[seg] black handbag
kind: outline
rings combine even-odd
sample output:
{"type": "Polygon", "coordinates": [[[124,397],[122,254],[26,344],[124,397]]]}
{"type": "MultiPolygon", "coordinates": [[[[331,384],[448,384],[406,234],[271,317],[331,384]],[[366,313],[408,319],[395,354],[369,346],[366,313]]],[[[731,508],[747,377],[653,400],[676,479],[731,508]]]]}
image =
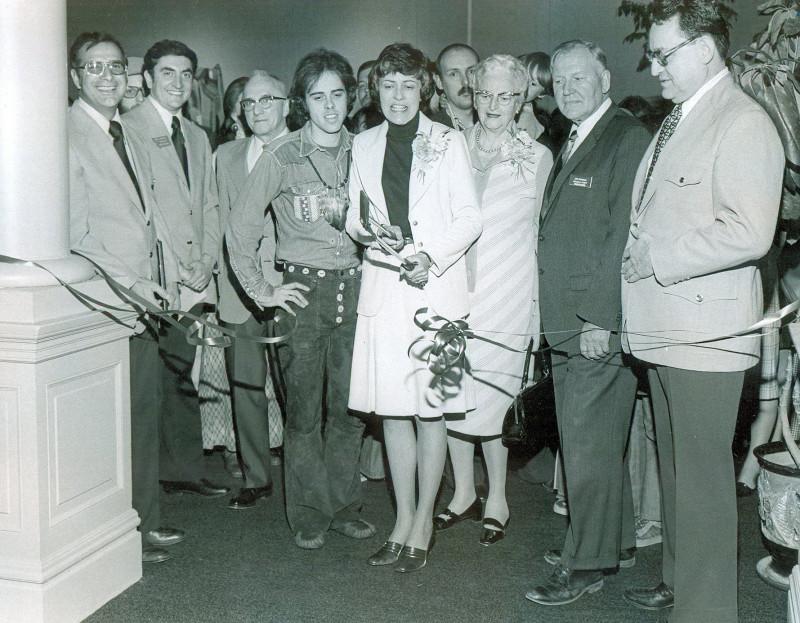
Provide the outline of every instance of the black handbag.
{"type": "Polygon", "coordinates": [[[502,430],[503,445],[510,446],[522,445],[534,455],[548,445],[552,446],[558,437],[557,424],[555,414],[555,398],[549,349],[543,349],[533,352],[533,338],[531,338],[527,351],[523,371],[521,388],[505,415],[502,430]],[[528,375],[532,358],[534,361],[534,380],[528,385],[528,375]]]}

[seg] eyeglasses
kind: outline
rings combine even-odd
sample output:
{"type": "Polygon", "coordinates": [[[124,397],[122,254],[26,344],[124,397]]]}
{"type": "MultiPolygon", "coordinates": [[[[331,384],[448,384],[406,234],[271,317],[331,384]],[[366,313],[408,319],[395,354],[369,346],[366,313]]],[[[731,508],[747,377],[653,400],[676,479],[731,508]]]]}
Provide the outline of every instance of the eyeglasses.
{"type": "Polygon", "coordinates": [[[139,87],[131,86],[127,86],[124,96],[126,98],[135,98],[142,94],[143,96],[143,89],[139,87]]]}
{"type": "Polygon", "coordinates": [[[698,37],[694,36],[665,52],[645,50],[645,56],[648,61],[652,63],[654,61],[658,63],[663,68],[667,67],[670,57],[683,47],[695,41],[698,37]]]}
{"type": "Polygon", "coordinates": [[[474,93],[475,98],[480,103],[484,105],[489,105],[496,96],[499,106],[508,106],[512,104],[515,97],[516,97],[522,94],[518,92],[503,92],[496,95],[489,91],[483,90],[476,90],[474,93]]]}
{"type": "Polygon", "coordinates": [[[253,99],[242,99],[240,103],[243,110],[248,112],[254,109],[257,102],[264,109],[270,108],[273,102],[277,100],[282,101],[286,100],[288,98],[269,95],[259,98],[257,101],[253,99]]]}
{"type": "Polygon", "coordinates": [[[80,67],[76,67],[76,69],[83,69],[89,74],[98,76],[103,74],[107,67],[113,75],[123,75],[126,71],[126,66],[124,62],[120,61],[111,61],[107,62],[103,61],[91,61],[80,67]]]}

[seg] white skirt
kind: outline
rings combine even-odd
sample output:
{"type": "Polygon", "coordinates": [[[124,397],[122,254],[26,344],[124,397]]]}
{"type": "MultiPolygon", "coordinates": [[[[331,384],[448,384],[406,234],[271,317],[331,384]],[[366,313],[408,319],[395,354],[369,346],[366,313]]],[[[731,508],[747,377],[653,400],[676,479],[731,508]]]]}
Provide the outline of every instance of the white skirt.
{"type": "Polygon", "coordinates": [[[399,268],[389,267],[387,263],[387,279],[381,280],[383,305],[375,316],[366,316],[359,314],[356,328],[349,399],[349,407],[354,410],[384,416],[418,416],[424,419],[438,418],[447,413],[463,413],[476,407],[472,377],[464,371],[463,358],[440,376],[435,375],[428,369],[427,360],[434,334],[423,330],[414,323],[414,316],[418,309],[428,307],[428,302],[423,290],[412,286],[399,277],[399,268]]]}

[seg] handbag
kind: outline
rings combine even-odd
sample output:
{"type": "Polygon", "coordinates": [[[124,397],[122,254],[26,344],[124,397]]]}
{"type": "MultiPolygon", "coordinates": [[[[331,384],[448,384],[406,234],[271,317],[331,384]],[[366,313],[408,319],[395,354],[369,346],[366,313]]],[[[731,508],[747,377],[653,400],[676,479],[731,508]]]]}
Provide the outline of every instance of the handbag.
{"type": "Polygon", "coordinates": [[[549,349],[540,349],[534,353],[533,349],[534,339],[531,337],[526,354],[520,390],[505,415],[502,428],[502,443],[507,446],[522,446],[535,454],[548,445],[552,446],[558,437],[557,424],[555,414],[555,398],[549,349]],[[528,384],[528,375],[532,358],[534,362],[534,380],[528,384]]]}

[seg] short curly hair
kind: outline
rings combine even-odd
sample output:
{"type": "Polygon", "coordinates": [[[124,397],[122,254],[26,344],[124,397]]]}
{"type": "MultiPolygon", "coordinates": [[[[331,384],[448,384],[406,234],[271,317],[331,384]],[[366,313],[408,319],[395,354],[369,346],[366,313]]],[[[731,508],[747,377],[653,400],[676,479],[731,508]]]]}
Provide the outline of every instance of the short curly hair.
{"type": "Polygon", "coordinates": [[[370,94],[373,102],[380,103],[379,82],[388,75],[395,73],[416,78],[421,82],[421,103],[426,104],[432,98],[435,88],[430,68],[431,64],[428,58],[418,49],[407,43],[396,43],[388,46],[383,49],[370,72],[369,85],[370,94]]]}
{"type": "Polygon", "coordinates": [[[310,118],[306,100],[306,95],[318,81],[324,72],[329,71],[337,75],[341,80],[345,88],[347,96],[347,111],[352,110],[356,96],[357,84],[351,64],[341,55],[336,52],[319,47],[302,58],[296,68],[289,93],[290,111],[287,121],[290,129],[300,129],[310,118]]]}
{"type": "Polygon", "coordinates": [[[196,53],[186,45],[179,41],[165,39],[154,44],[149,48],[145,54],[142,67],[142,74],[149,73],[153,79],[153,70],[159,59],[164,56],[182,56],[188,58],[191,64],[193,74],[197,72],[198,60],[196,53]]]}

